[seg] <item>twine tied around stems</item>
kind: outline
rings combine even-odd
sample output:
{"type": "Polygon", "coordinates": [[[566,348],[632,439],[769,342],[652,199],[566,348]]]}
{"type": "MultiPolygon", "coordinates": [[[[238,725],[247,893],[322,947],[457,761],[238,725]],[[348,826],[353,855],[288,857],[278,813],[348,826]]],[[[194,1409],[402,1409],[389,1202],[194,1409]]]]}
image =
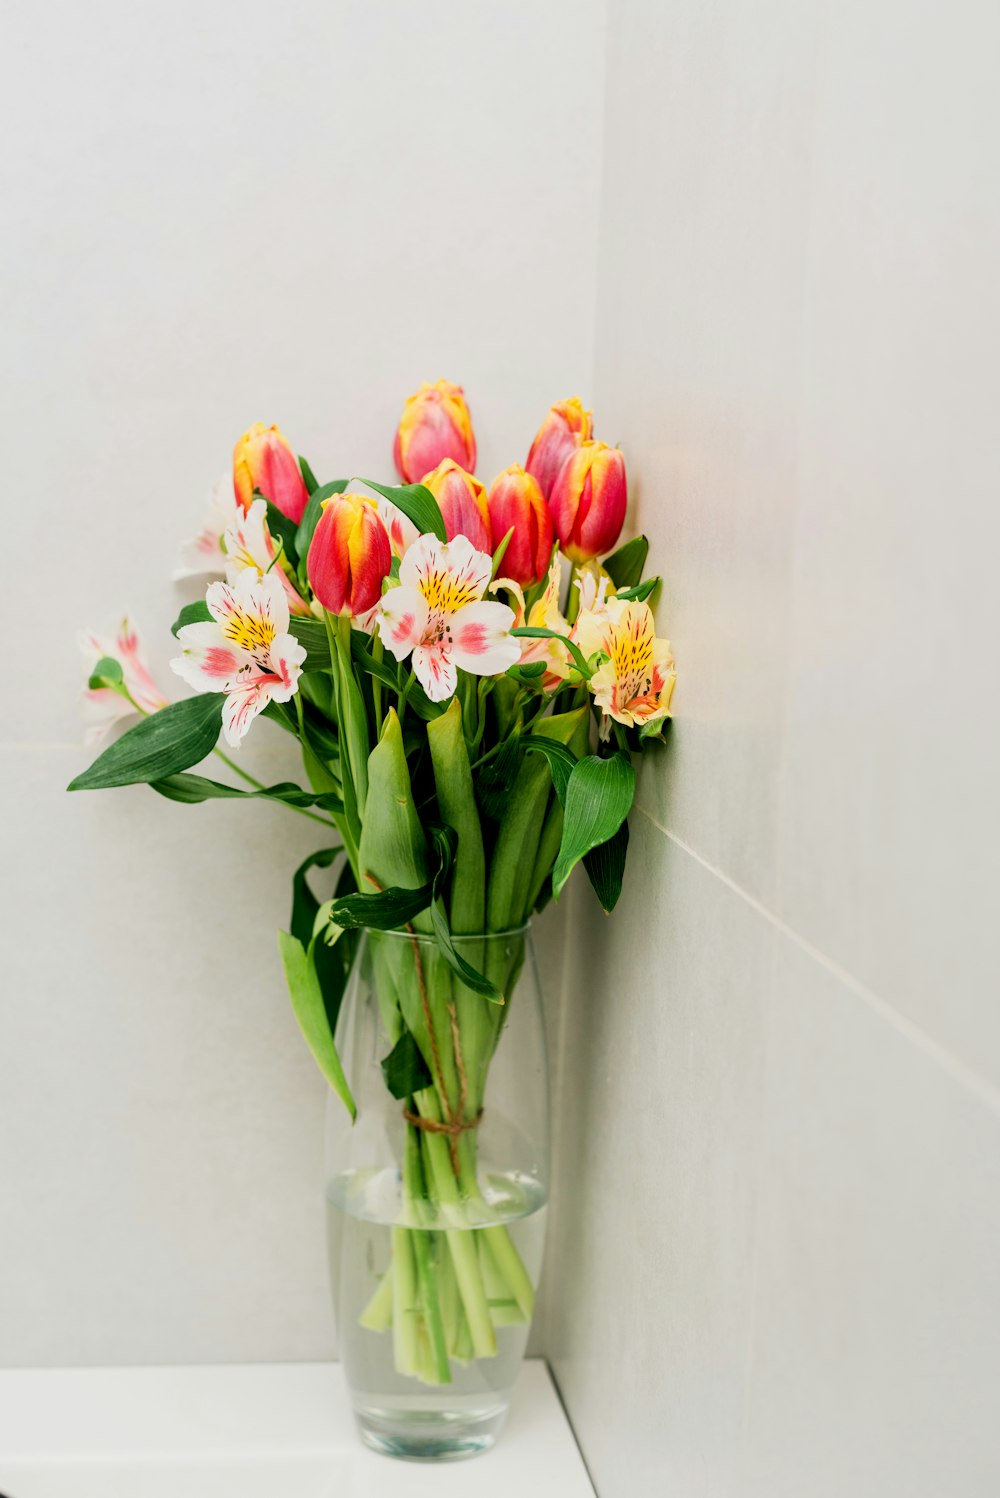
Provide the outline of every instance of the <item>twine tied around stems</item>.
{"type": "Polygon", "coordinates": [[[405,1121],[413,1126],[432,1133],[449,1135],[454,1143],[462,1133],[477,1128],[483,1116],[484,1109],[480,1109],[474,1118],[467,1120],[453,1118],[447,1121],[440,1121],[420,1116],[404,1106],[402,1111],[405,1121]]]}

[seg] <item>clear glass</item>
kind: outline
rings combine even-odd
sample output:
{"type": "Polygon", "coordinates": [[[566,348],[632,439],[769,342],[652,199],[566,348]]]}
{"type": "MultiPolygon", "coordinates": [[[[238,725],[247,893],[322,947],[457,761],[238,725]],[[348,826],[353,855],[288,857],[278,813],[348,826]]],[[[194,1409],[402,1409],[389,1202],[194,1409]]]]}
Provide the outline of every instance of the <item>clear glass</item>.
{"type": "Polygon", "coordinates": [[[439,1460],[471,1455],[491,1447],[503,1423],[528,1336],[543,1254],[548,1186],[548,1104],[544,1022],[530,930],[453,939],[459,954],[506,995],[502,1007],[464,986],[430,937],[369,931],[359,947],[337,1026],[337,1044],[358,1108],[355,1125],[332,1093],[328,1109],[326,1210],[330,1274],[340,1351],[362,1440],[377,1451],[408,1459],[439,1460]],[[397,1043],[404,1021],[422,1053],[425,1085],[401,1100],[391,1095],[381,1065],[397,1043]]]}

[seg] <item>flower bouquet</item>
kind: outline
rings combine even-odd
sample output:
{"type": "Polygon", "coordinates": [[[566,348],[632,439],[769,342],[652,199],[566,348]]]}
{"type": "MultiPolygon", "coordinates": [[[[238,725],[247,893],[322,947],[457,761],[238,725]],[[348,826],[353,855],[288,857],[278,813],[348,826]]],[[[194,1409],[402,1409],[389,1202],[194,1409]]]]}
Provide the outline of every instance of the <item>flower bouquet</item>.
{"type": "MultiPolygon", "coordinates": [[[[544,1196],[544,1159],[518,1172],[484,1167],[480,1146],[491,1117],[490,1071],[523,1001],[527,924],[582,864],[606,912],[621,892],[635,779],[632,757],[663,732],[675,678],[669,644],[655,635],[643,536],[617,547],[627,508],[624,456],[592,435],[591,416],[575,398],[551,407],[522,466],[507,467],[487,490],[475,477],[476,441],[462,390],[441,380],[407,400],[394,445],[400,484],[318,480],[274,427],[253,426],[236,445],[232,480],[218,485],[204,531],[184,549],[184,573],[217,573],[203,600],[183,607],[174,626],[180,652],[170,665],[195,694],[169,703],[150,676],[135,631],[126,623],[112,642],[89,635],[88,707],[102,722],[140,715],[69,787],[72,791],[143,783],[177,803],[268,798],[322,825],[325,843],[294,875],[291,923],[278,939],[293,1008],[318,1065],[352,1122],[380,1105],[391,1170],[345,1172],[336,1206],[359,1219],[384,1223],[384,1264],[367,1263],[370,1281],[341,1330],[342,1348],[368,1338],[382,1347],[394,1387],[378,1389],[363,1347],[355,1359],[354,1393],[367,1381],[370,1442],[408,1454],[450,1454],[476,1445],[387,1442],[385,1410],[456,1420],[446,1391],[498,1355],[498,1340],[516,1334],[520,1357],[532,1312],[541,1242],[525,1252],[512,1225],[544,1196]],[[305,783],[261,784],[232,755],[261,714],[300,742],[305,783]],[[192,770],[214,752],[243,785],[192,770]],[[357,1012],[366,995],[372,1020],[364,1042],[357,1012]],[[379,1096],[362,1072],[374,1048],[379,1096]],[[325,869],[329,898],[315,894],[310,879],[325,869]]],[[[542,1044],[537,1021],[513,1083],[524,1087],[542,1044]]],[[[504,1105],[516,1134],[517,1096],[504,1105]]]]}

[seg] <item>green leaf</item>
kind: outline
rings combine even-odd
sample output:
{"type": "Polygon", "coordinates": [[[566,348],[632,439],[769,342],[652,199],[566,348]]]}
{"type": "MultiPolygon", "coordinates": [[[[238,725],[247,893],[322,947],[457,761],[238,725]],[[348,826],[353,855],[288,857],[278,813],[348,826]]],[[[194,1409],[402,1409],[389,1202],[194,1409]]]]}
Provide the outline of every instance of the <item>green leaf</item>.
{"type": "Polygon", "coordinates": [[[177,636],[180,628],[195,623],[211,621],[212,616],[204,599],[200,599],[183,606],[171,629],[172,635],[177,636]]]}
{"type": "Polygon", "coordinates": [[[335,481],[313,489],[298,527],[295,540],[295,548],[301,564],[304,568],[315,529],[321,514],[323,501],[346,490],[348,481],[344,479],[335,481]]]}
{"type": "Polygon", "coordinates": [[[288,933],[278,931],[279,947],[294,1013],[304,1036],[322,1073],[344,1103],[353,1121],[356,1117],[356,1106],[337,1052],[313,958],[313,944],[307,950],[300,941],[288,933]]]}
{"type": "Polygon", "coordinates": [[[302,667],[305,673],[331,670],[331,658],[328,638],[325,626],[320,620],[303,615],[290,615],[289,631],[306,650],[306,659],[302,667]]]}
{"type": "Polygon", "coordinates": [[[104,656],[97,661],[88,680],[88,689],[95,690],[105,688],[115,689],[123,683],[123,670],[120,662],[112,657],[104,656]]]}
{"type": "Polygon", "coordinates": [[[614,909],[621,892],[629,840],[629,827],[626,819],[613,836],[584,855],[583,863],[591,883],[604,910],[609,913],[614,909]]]}
{"type": "Polygon", "coordinates": [[[320,903],[310,887],[307,876],[312,867],[328,868],[343,851],[339,846],[316,851],[303,861],[294,873],[292,883],[293,889],[290,922],[290,932],[303,946],[307,946],[313,936],[315,920],[320,908],[320,903]]]}
{"type": "Polygon", "coordinates": [[[369,479],[360,480],[396,505],[413,523],[421,534],[430,532],[443,542],[448,539],[442,515],[434,495],[420,483],[400,486],[384,486],[369,479]]]}
{"type": "Polygon", "coordinates": [[[102,752],[90,767],[72,780],[68,790],[102,789],[163,779],[198,763],[215,747],[221,727],[222,692],[199,695],[171,704],[141,720],[102,752]]]}
{"type": "Polygon", "coordinates": [[[151,781],[151,788],[168,799],[184,804],[198,804],[211,799],[246,799],[259,798],[279,801],[288,805],[303,808],[318,806],[333,812],[343,812],[343,803],[334,793],[307,791],[293,783],[283,782],[250,791],[197,775],[179,773],[151,781]]]}
{"type": "Polygon", "coordinates": [[[433,1078],[414,1038],[408,1030],[404,1030],[393,1048],[380,1064],[387,1088],[393,1097],[402,1100],[433,1084],[433,1078]]]}
{"type": "Polygon", "coordinates": [[[582,675],[588,680],[592,673],[588,662],[578,645],[567,636],[545,627],[523,626],[511,628],[509,632],[512,636],[522,638],[549,638],[559,640],[569,651],[582,675]]]}
{"type": "Polygon", "coordinates": [[[524,741],[526,751],[542,753],[549,762],[550,773],[560,804],[565,808],[567,786],[573,770],[578,762],[576,757],[566,745],[558,741],[542,737],[529,735],[524,741]]]}
{"type": "MultiPolygon", "coordinates": [[[[297,539],[298,526],[281,511],[272,501],[267,499],[267,526],[273,538],[280,539],[283,552],[294,569],[298,563],[297,539]]],[[[280,560],[273,565],[280,566],[280,560]]]]}
{"type": "Polygon", "coordinates": [[[344,930],[367,928],[379,930],[393,930],[404,926],[428,907],[432,898],[432,885],[428,883],[416,888],[389,887],[383,890],[351,894],[333,901],[330,909],[331,921],[344,930]]]}
{"type": "Polygon", "coordinates": [[[457,847],[457,834],[453,828],[431,823],[427,828],[438,861],[432,880],[432,902],[430,907],[432,928],[440,951],[465,986],[496,1003],[504,1004],[504,996],[487,978],[465,960],[455,947],[453,938],[445,913],[444,898],[448,877],[457,847]]]}
{"type": "Polygon", "coordinates": [[[616,596],[620,599],[626,601],[631,600],[644,601],[660,586],[661,578],[657,576],[653,576],[634,586],[621,590],[616,596]]]}
{"type": "Polygon", "coordinates": [[[501,565],[505,554],[514,533],[515,527],[512,526],[502,539],[493,554],[493,562],[491,575],[492,579],[496,579],[499,574],[501,565]]]}
{"type": "Polygon", "coordinates": [[[634,797],[635,773],[628,755],[619,751],[606,760],[590,754],[577,762],[570,776],[566,792],[564,829],[559,854],[553,870],[553,892],[557,898],[574,866],[589,851],[613,836],[626,818],[634,797]]]}
{"type": "Polygon", "coordinates": [[[626,543],[604,561],[602,565],[618,589],[631,587],[639,582],[648,557],[649,541],[643,534],[626,543]]]}
{"type": "Polygon", "coordinates": [[[308,462],[303,456],[299,455],[298,460],[300,469],[308,494],[312,495],[318,487],[318,482],[308,462]]]}

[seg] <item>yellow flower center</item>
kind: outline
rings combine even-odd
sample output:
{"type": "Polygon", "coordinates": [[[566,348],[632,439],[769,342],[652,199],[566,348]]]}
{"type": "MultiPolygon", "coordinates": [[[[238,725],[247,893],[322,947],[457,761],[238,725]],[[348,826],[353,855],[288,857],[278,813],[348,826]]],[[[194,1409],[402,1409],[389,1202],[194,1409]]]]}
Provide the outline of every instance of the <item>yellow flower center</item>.
{"type": "Polygon", "coordinates": [[[276,634],[274,625],[270,618],[263,618],[242,612],[231,615],[222,626],[223,635],[239,647],[253,654],[267,654],[276,634]]]}

